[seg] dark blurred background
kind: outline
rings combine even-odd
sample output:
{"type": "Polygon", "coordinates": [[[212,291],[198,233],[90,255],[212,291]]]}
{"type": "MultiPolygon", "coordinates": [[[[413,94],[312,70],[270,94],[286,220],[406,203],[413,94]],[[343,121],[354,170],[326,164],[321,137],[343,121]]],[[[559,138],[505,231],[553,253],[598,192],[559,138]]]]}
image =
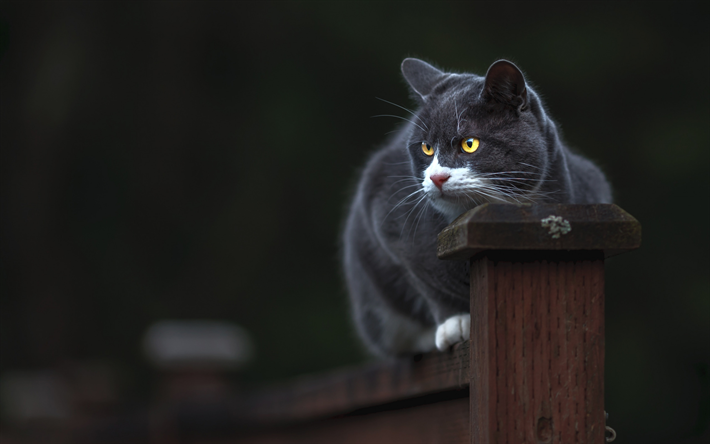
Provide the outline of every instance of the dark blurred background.
{"type": "Polygon", "coordinates": [[[249,365],[228,374],[233,382],[247,388],[302,374],[367,361],[352,329],[338,259],[339,230],[358,169],[399,121],[372,115],[405,113],[375,97],[413,107],[398,67],[404,57],[417,56],[448,70],[482,73],[499,57],[515,61],[542,95],[570,145],[601,164],[614,186],[616,203],[640,220],[645,230],[642,249],[607,261],[606,408],[621,443],[701,442],[710,427],[710,111],[710,41],[708,3],[688,2],[447,3],[227,2],[52,2],[2,2],[0,9],[0,206],[0,380],[3,412],[0,436],[12,437],[30,416],[17,414],[25,392],[36,380],[53,386],[60,406],[45,415],[60,420],[70,417],[80,401],[101,405],[106,413],[144,410],[155,397],[157,372],[146,359],[141,344],[149,325],[161,320],[211,319],[236,323],[250,333],[256,351],[249,365]]]}

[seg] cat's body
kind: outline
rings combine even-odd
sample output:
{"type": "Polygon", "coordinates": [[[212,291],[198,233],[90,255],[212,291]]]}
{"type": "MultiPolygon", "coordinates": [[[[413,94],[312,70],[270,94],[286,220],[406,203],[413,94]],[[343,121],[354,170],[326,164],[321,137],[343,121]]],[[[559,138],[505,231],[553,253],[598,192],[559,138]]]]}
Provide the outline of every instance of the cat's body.
{"type": "Polygon", "coordinates": [[[419,101],[419,109],[407,118],[411,120],[380,150],[371,157],[362,174],[348,217],[343,239],[344,267],[356,326],[367,347],[379,356],[402,355],[444,348],[469,337],[469,279],[467,262],[440,261],[436,255],[437,234],[463,212],[485,202],[508,202],[607,203],[611,201],[610,189],[602,173],[589,161],[569,151],[560,141],[555,125],[547,115],[539,98],[525,83],[522,73],[511,62],[499,61],[492,65],[485,77],[468,74],[447,74],[417,59],[405,59],[401,70],[419,101]]]}

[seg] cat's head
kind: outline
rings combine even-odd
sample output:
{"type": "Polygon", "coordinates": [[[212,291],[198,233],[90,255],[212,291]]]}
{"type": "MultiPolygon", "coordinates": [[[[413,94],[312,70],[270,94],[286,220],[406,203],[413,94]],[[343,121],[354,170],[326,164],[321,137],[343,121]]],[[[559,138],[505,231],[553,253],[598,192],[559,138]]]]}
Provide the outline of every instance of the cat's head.
{"type": "Polygon", "coordinates": [[[409,58],[402,62],[402,71],[420,105],[416,113],[407,146],[414,175],[421,179],[421,185],[433,207],[451,220],[465,211],[485,202],[530,202],[539,199],[553,149],[548,131],[549,123],[539,98],[528,86],[522,73],[513,63],[503,60],[493,63],[484,77],[471,74],[446,73],[420,60],[409,58]]]}

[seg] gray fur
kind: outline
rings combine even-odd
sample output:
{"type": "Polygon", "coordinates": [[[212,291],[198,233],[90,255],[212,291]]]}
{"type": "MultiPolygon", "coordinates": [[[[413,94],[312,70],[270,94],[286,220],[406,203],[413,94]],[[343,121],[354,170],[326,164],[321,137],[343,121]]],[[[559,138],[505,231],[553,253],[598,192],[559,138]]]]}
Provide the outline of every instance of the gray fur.
{"type": "Polygon", "coordinates": [[[588,160],[572,152],[563,145],[554,122],[549,118],[539,97],[525,82],[523,75],[514,64],[504,61],[494,62],[485,77],[469,74],[445,73],[420,60],[405,59],[401,70],[420,106],[409,121],[390,141],[370,158],[363,172],[349,211],[343,238],[343,260],[354,320],[360,335],[369,350],[379,356],[405,355],[432,349],[434,330],[449,317],[469,311],[469,274],[467,262],[441,261],[436,256],[437,235],[456,215],[485,202],[515,201],[520,202],[611,203],[610,188],[602,172],[588,160]],[[456,211],[442,211],[435,198],[421,191],[424,171],[433,161],[420,149],[423,140],[435,147],[438,161],[442,166],[467,169],[473,176],[487,178],[490,187],[471,191],[467,196],[449,197],[456,211]],[[474,136],[480,139],[479,151],[470,154],[460,151],[460,140],[474,136]]]}

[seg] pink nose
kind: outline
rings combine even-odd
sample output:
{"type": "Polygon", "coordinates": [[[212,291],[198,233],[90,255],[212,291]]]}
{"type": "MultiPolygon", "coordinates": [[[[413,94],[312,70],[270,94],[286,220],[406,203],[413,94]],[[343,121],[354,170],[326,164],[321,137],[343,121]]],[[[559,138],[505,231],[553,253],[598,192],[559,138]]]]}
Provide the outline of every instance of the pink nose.
{"type": "Polygon", "coordinates": [[[442,189],[443,183],[447,181],[450,177],[450,175],[448,174],[435,174],[430,176],[430,178],[437,188],[442,189]]]}

